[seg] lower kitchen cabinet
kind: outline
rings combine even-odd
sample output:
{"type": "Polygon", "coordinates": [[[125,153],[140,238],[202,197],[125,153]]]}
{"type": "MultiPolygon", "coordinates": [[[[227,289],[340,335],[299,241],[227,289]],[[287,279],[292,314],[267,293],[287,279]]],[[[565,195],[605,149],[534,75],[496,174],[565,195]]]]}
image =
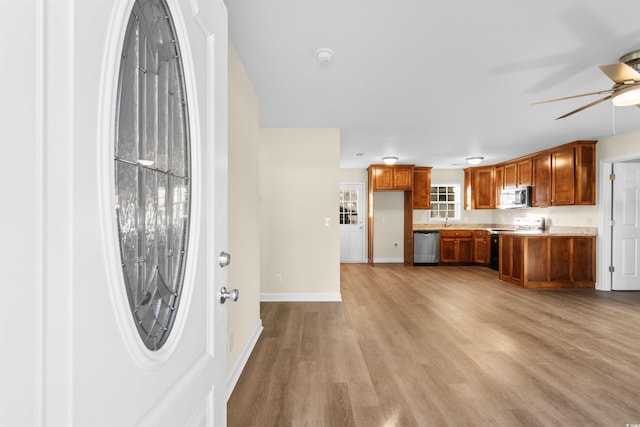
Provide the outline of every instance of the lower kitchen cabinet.
{"type": "Polygon", "coordinates": [[[490,236],[488,231],[484,230],[475,230],[473,235],[474,251],[474,262],[477,264],[481,264],[486,265],[490,264],[491,257],[490,248],[490,236]]]}
{"type": "Polygon", "coordinates": [[[440,230],[440,264],[466,263],[465,264],[473,263],[473,231],[469,230],[440,230]]]}
{"type": "Polygon", "coordinates": [[[522,236],[505,234],[500,236],[500,255],[499,278],[509,283],[526,288],[540,289],[551,288],[593,288],[595,284],[595,236],[522,236]]]}
{"type": "Polygon", "coordinates": [[[523,286],[523,259],[524,253],[523,249],[524,237],[510,234],[501,234],[499,237],[500,240],[499,245],[500,250],[499,263],[499,279],[519,286],[523,286]]]}

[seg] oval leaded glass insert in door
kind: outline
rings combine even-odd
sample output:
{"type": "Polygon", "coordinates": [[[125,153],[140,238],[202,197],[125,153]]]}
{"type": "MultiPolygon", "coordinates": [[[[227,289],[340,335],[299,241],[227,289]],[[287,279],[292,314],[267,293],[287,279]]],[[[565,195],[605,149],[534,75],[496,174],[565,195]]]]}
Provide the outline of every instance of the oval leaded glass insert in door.
{"type": "Polygon", "coordinates": [[[187,254],[190,208],[190,148],[187,104],[180,50],[174,25],[167,5],[164,0],[139,0],[134,3],[125,35],[120,68],[116,122],[115,167],[116,215],[124,281],[133,320],[141,338],[147,348],[153,351],[161,348],[171,332],[180,300],[187,254]]]}

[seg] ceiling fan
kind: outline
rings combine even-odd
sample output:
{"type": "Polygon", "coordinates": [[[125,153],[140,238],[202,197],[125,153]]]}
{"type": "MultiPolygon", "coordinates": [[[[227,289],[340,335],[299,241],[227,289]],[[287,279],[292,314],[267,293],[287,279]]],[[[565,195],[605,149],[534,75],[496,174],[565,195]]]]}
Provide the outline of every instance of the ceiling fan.
{"type": "Polygon", "coordinates": [[[607,95],[604,97],[596,100],[556,118],[556,120],[570,116],[607,100],[611,99],[614,105],[619,106],[640,105],[640,63],[640,49],[624,55],[619,58],[620,63],[614,64],[602,65],[598,67],[615,83],[611,89],[604,90],[537,102],[532,105],[534,105],[594,95],[607,95]]]}

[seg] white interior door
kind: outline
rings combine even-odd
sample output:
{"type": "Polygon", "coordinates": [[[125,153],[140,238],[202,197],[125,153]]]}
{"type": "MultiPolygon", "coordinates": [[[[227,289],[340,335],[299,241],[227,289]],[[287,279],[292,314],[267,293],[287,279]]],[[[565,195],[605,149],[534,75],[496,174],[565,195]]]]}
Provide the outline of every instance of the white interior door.
{"type": "Polygon", "coordinates": [[[364,223],[365,217],[364,206],[364,183],[341,183],[339,200],[340,206],[340,237],[341,241],[340,256],[340,261],[346,263],[361,263],[365,262],[365,232],[364,223]]]}
{"type": "Polygon", "coordinates": [[[160,425],[173,426],[226,425],[226,306],[220,303],[218,291],[226,282],[226,269],[218,264],[218,254],[227,248],[226,128],[227,118],[227,15],[223,1],[167,0],[183,59],[191,141],[191,214],[183,289],[173,328],[165,344],[159,350],[150,350],[144,345],[134,322],[125,291],[115,208],[114,149],[117,86],[124,35],[134,1],[103,0],[99,1],[1,1],[0,6],[0,54],[7,59],[1,65],[0,229],[0,425],[105,426],[160,425]]]}
{"type": "Polygon", "coordinates": [[[640,163],[616,163],[614,167],[615,179],[613,183],[613,217],[615,224],[612,230],[612,263],[614,270],[612,277],[612,290],[640,290],[640,163]]]}

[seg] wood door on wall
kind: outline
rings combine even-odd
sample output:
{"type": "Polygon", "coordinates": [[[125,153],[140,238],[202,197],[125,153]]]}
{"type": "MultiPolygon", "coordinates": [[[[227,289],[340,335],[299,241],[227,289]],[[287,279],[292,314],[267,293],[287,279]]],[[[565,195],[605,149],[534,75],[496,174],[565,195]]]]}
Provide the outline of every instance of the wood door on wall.
{"type": "Polygon", "coordinates": [[[612,231],[612,265],[614,269],[612,276],[612,290],[640,290],[640,163],[616,163],[614,167],[615,179],[613,183],[613,218],[615,222],[612,231]]]}
{"type": "MultiPolygon", "coordinates": [[[[146,17],[166,23],[164,10],[143,1],[80,1],[2,2],[0,54],[11,59],[15,72],[6,75],[3,64],[2,99],[21,100],[10,107],[21,117],[15,123],[1,122],[0,198],[12,201],[13,210],[2,212],[0,248],[0,317],[0,425],[103,426],[163,425],[167,426],[226,425],[226,307],[220,304],[217,290],[226,283],[226,269],[218,265],[218,255],[227,242],[226,126],[227,96],[227,17],[223,1],[168,1],[180,51],[175,51],[164,25],[151,41],[142,35],[151,28],[137,28],[130,49],[123,55],[124,35],[128,25],[143,25],[130,17],[133,7],[149,7],[146,17]],[[128,209],[136,198],[116,198],[114,155],[116,112],[128,102],[116,104],[121,60],[124,56],[136,64],[128,69],[140,85],[122,85],[124,96],[137,105],[129,111],[136,128],[126,136],[137,140],[138,147],[168,135],[180,138],[189,132],[191,159],[189,229],[182,292],[169,338],[158,350],[147,347],[135,323],[126,289],[119,229],[123,226],[115,214],[128,209]],[[185,90],[179,89],[177,68],[160,69],[181,56],[185,90]],[[157,111],[177,111],[188,107],[188,120],[173,121],[157,111]],[[11,177],[26,176],[18,185],[8,184],[11,177]],[[163,102],[176,108],[148,108],[163,102]],[[9,37],[20,42],[5,43],[9,37]]],[[[126,230],[139,236],[134,243],[151,249],[135,260],[136,270],[150,272],[143,288],[168,299],[144,293],[137,307],[153,316],[172,305],[175,291],[166,287],[158,260],[171,239],[158,230],[168,227],[161,210],[174,210],[170,220],[182,225],[188,214],[174,207],[185,187],[163,187],[158,171],[169,181],[184,178],[164,169],[161,157],[140,157],[129,165],[139,172],[130,176],[139,186],[148,215],[132,215],[137,225],[126,230]]],[[[157,318],[153,327],[157,332],[166,326],[157,318]]]]}

